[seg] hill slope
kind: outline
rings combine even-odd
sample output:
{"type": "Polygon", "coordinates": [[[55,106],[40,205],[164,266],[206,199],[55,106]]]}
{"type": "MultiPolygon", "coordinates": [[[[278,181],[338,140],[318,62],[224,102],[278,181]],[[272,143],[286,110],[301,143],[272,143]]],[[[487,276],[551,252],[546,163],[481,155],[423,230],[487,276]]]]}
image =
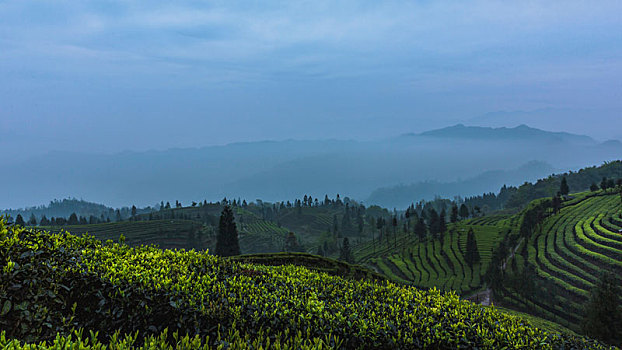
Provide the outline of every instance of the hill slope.
{"type": "MultiPolygon", "coordinates": [[[[0,283],[2,310],[0,342],[21,348],[18,342],[63,341],[76,327],[91,331],[90,343],[110,342],[112,347],[124,349],[147,342],[162,348],[166,343],[185,343],[181,348],[187,349],[201,345],[218,346],[225,342],[235,348],[272,346],[317,349],[328,347],[413,349],[420,348],[533,348],[537,347],[566,348],[605,348],[596,342],[567,335],[551,334],[533,327],[523,320],[461,300],[453,294],[442,294],[434,290],[426,292],[394,284],[349,280],[292,266],[273,267],[238,263],[194,251],[171,251],[147,247],[131,248],[125,245],[109,244],[65,234],[52,235],[40,232],[28,232],[6,226],[0,220],[0,255],[3,260],[0,283]],[[179,334],[197,338],[179,340],[179,334]],[[134,333],[129,339],[122,335],[134,333]]],[[[71,341],[82,337],[80,332],[71,341]]]]}

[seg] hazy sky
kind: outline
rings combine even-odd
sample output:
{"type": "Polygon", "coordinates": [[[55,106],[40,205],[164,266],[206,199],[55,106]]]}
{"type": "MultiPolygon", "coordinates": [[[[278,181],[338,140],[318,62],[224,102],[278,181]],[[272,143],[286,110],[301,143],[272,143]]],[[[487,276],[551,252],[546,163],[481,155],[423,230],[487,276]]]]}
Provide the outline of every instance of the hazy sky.
{"type": "Polygon", "coordinates": [[[50,150],[67,150],[107,152],[198,146],[259,139],[316,138],[372,139],[440,127],[461,122],[511,126],[524,120],[532,126],[588,134],[601,139],[620,137],[622,118],[622,1],[317,1],[116,1],[18,1],[0,1],[0,147],[6,157],[15,153],[30,154],[50,150]]]}

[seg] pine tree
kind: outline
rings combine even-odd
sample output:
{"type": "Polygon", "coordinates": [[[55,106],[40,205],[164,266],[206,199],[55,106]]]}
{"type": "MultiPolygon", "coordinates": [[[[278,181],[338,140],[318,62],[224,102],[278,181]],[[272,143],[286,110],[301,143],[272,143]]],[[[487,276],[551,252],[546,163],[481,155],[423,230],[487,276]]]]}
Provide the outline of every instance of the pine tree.
{"type": "Polygon", "coordinates": [[[432,208],[429,210],[428,217],[429,217],[428,222],[428,227],[429,231],[434,238],[440,231],[439,230],[439,216],[436,210],[432,208]]]}
{"type": "Polygon", "coordinates": [[[620,305],[620,295],[621,291],[615,276],[609,272],[605,272],[601,276],[597,284],[591,292],[590,298],[585,310],[585,315],[583,321],[583,329],[588,336],[598,339],[610,344],[617,345],[622,345],[622,309],[620,305]]]}
{"type": "Polygon", "coordinates": [[[37,224],[37,220],[34,214],[32,213],[31,213],[28,223],[31,226],[36,226],[37,224]]]}
{"type": "Polygon", "coordinates": [[[463,219],[465,219],[469,217],[469,211],[468,207],[464,204],[463,203],[460,207],[459,212],[460,217],[463,219]]]}
{"type": "Polygon", "coordinates": [[[67,222],[68,225],[77,225],[79,222],[78,218],[76,214],[77,213],[72,213],[69,218],[67,222]]]}
{"type": "Polygon", "coordinates": [[[351,263],[353,262],[353,257],[349,243],[348,237],[344,237],[342,245],[340,252],[340,257],[339,259],[346,262],[351,263]]]}
{"type": "Polygon", "coordinates": [[[458,220],[458,206],[454,203],[452,206],[450,216],[450,222],[453,223],[457,222],[458,220]]]}
{"type": "Polygon", "coordinates": [[[219,222],[219,230],[218,232],[215,253],[220,256],[229,256],[240,255],[240,251],[237,228],[235,222],[234,216],[230,206],[226,205],[221,214],[219,222]]]}
{"type": "Polygon", "coordinates": [[[568,186],[566,177],[563,177],[561,181],[560,190],[561,195],[563,195],[565,196],[569,194],[569,186],[568,186]]]}
{"type": "Polygon", "coordinates": [[[471,227],[468,232],[466,245],[466,249],[465,260],[472,269],[474,265],[480,261],[480,257],[475,237],[474,232],[471,227]]]}
{"type": "Polygon", "coordinates": [[[15,221],[15,225],[18,226],[24,227],[25,225],[25,223],[23,217],[22,218],[21,214],[18,214],[15,221]]]}
{"type": "Polygon", "coordinates": [[[49,226],[50,224],[50,222],[48,218],[44,215],[43,215],[39,223],[40,226],[49,226]]]}
{"type": "Polygon", "coordinates": [[[427,232],[427,228],[426,226],[423,218],[420,218],[415,225],[414,232],[415,230],[415,235],[421,240],[423,240],[426,236],[427,232]]]}

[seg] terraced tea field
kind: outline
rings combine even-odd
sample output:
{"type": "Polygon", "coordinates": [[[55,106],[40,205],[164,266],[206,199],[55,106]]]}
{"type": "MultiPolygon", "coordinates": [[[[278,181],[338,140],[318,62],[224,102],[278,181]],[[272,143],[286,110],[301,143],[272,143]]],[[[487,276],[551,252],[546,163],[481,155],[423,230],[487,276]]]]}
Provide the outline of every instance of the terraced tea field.
{"type": "MultiPolygon", "coordinates": [[[[612,272],[622,281],[622,219],[620,215],[621,199],[617,193],[601,193],[596,196],[584,198],[566,204],[559,213],[546,218],[541,229],[536,232],[528,242],[527,253],[527,262],[535,267],[537,279],[548,294],[547,299],[537,294],[530,297],[524,297],[513,291],[506,290],[503,294],[502,302],[519,309],[525,309],[575,330],[579,329],[582,315],[591,290],[598,279],[601,272],[607,270],[612,272]]],[[[516,265],[524,266],[524,258],[518,255],[514,258],[519,260],[516,265]]]]}
{"type": "Polygon", "coordinates": [[[430,288],[435,287],[441,290],[453,290],[462,295],[469,294],[483,287],[482,277],[485,273],[491,261],[492,252],[515,225],[516,217],[501,216],[495,217],[478,218],[450,225],[442,241],[430,238],[422,241],[410,234],[398,234],[397,243],[391,237],[388,243],[377,244],[367,243],[358,247],[355,251],[357,262],[365,264],[394,280],[404,283],[411,284],[421,288],[430,288]],[[474,231],[481,260],[471,268],[465,260],[467,233],[471,227],[474,231]]]}

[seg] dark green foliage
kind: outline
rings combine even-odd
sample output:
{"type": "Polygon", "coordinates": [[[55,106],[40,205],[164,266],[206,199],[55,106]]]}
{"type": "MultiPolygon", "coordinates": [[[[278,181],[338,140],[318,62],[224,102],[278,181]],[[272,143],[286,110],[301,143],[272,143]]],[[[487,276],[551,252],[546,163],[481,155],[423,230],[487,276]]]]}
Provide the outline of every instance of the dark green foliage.
{"type": "Polygon", "coordinates": [[[435,237],[439,234],[440,230],[440,221],[439,216],[436,210],[432,208],[429,212],[428,215],[428,227],[430,234],[434,237],[435,237]]]}
{"type": "Polygon", "coordinates": [[[560,191],[561,195],[568,195],[570,190],[568,185],[566,177],[564,176],[561,181],[559,193],[560,191]]]}
{"type": "Polygon", "coordinates": [[[594,181],[590,186],[590,191],[595,192],[596,190],[597,192],[599,188],[598,186],[594,181]]]}
{"type": "Polygon", "coordinates": [[[31,226],[36,226],[37,224],[37,220],[34,214],[31,214],[29,219],[28,221],[28,225],[31,226]]]}
{"type": "Polygon", "coordinates": [[[40,221],[39,225],[42,226],[49,226],[50,224],[50,220],[44,215],[43,215],[40,221]]]}
{"type": "Polygon", "coordinates": [[[230,206],[226,205],[223,210],[220,217],[216,248],[215,251],[216,255],[223,256],[230,256],[239,255],[240,251],[237,228],[235,222],[234,216],[230,206]]]}
{"type": "Polygon", "coordinates": [[[480,256],[476,241],[474,232],[472,228],[470,228],[467,236],[466,247],[465,260],[471,268],[480,261],[480,256]]]}
{"type": "Polygon", "coordinates": [[[607,189],[608,185],[608,181],[606,177],[603,177],[600,184],[600,187],[603,191],[607,189]]]}
{"type": "MultiPolygon", "coordinates": [[[[301,251],[301,248],[299,243],[294,233],[290,231],[285,240],[285,244],[284,251],[289,252],[297,252],[301,251]]],[[[239,254],[235,254],[233,255],[237,255],[239,254]]]]}
{"type": "Polygon", "coordinates": [[[593,289],[591,293],[589,302],[585,307],[585,315],[583,321],[583,329],[587,335],[613,345],[622,345],[622,308],[620,304],[620,295],[622,292],[618,281],[613,274],[606,272],[601,274],[597,284],[593,289]]]}
{"type": "Polygon", "coordinates": [[[15,225],[22,227],[26,226],[23,217],[22,218],[21,214],[18,214],[15,221],[15,225]]]}
{"type": "Polygon", "coordinates": [[[421,240],[425,239],[425,238],[427,234],[427,228],[426,226],[423,218],[420,218],[415,225],[414,232],[415,230],[415,235],[421,240]]]}
{"type": "Polygon", "coordinates": [[[458,220],[458,206],[454,203],[451,208],[450,218],[450,222],[452,223],[456,223],[458,220]]]}
{"type": "Polygon", "coordinates": [[[353,256],[348,238],[346,236],[343,240],[342,245],[340,251],[340,257],[339,259],[348,263],[352,263],[354,259],[353,260],[353,256]]]}
{"type": "Polygon", "coordinates": [[[522,236],[528,238],[541,226],[542,222],[546,216],[549,209],[553,207],[553,203],[552,199],[542,199],[544,200],[533,201],[530,205],[524,212],[522,221],[519,229],[522,236]]]}
{"type": "Polygon", "coordinates": [[[465,219],[469,217],[469,211],[468,207],[464,204],[461,204],[459,211],[459,216],[463,219],[465,219]]]}

